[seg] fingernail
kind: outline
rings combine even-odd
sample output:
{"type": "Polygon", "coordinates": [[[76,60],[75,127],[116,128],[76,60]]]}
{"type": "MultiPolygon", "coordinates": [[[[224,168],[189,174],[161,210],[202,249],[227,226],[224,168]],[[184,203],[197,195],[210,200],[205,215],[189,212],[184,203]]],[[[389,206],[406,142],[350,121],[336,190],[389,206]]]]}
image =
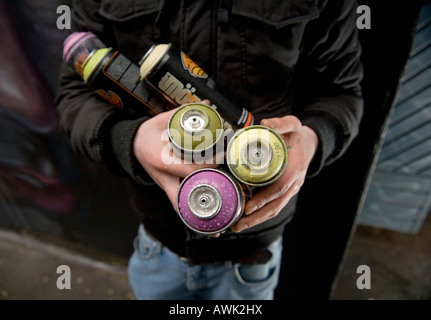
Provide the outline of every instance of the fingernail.
{"type": "Polygon", "coordinates": [[[261,124],[272,129],[274,129],[274,126],[272,122],[267,120],[263,120],[262,119],[261,124]]]}
{"type": "Polygon", "coordinates": [[[253,212],[257,210],[257,206],[249,206],[251,207],[247,207],[245,211],[245,215],[249,215],[253,213],[253,212]]]}
{"type": "Polygon", "coordinates": [[[238,233],[248,228],[248,225],[246,224],[241,224],[237,226],[232,229],[234,232],[238,233]]]}

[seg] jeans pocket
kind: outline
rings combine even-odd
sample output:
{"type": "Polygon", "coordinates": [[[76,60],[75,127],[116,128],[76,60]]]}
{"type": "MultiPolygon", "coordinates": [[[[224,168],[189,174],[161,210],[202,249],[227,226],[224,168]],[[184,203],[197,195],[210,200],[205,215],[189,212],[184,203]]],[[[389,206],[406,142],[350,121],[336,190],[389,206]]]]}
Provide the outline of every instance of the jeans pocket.
{"type": "Polygon", "coordinates": [[[158,242],[152,239],[151,238],[143,229],[140,229],[138,234],[135,238],[133,243],[134,249],[138,256],[143,259],[147,260],[153,257],[155,254],[160,253],[161,249],[161,243],[158,242]]]}
{"type": "Polygon", "coordinates": [[[272,281],[276,280],[277,275],[277,271],[278,265],[273,265],[268,263],[266,264],[247,265],[245,264],[235,264],[234,267],[235,276],[240,283],[246,286],[261,286],[272,281]]]}
{"type": "Polygon", "coordinates": [[[237,279],[241,284],[251,287],[255,287],[268,285],[278,283],[278,276],[281,263],[282,243],[282,238],[280,237],[269,246],[268,249],[272,254],[271,259],[267,263],[263,264],[234,264],[234,272],[237,279]]]}

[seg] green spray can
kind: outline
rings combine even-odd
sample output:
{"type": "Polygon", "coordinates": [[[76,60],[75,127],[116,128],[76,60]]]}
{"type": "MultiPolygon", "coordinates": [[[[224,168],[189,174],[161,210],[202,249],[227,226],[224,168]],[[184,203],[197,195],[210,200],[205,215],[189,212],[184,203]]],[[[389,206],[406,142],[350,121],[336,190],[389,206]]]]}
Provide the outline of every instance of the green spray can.
{"type": "Polygon", "coordinates": [[[196,162],[207,159],[212,157],[217,150],[223,151],[224,145],[224,133],[223,120],[217,111],[207,105],[199,103],[190,103],[177,108],[169,120],[168,125],[168,136],[173,148],[174,154],[181,158],[196,162]]]}

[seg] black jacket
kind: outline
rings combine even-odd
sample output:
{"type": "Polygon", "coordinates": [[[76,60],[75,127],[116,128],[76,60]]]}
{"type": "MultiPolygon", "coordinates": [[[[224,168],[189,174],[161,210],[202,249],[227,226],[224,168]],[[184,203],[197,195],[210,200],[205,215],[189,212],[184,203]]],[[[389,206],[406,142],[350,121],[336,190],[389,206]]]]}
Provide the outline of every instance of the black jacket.
{"type": "MultiPolygon", "coordinates": [[[[322,168],[342,156],[357,134],[362,115],[360,45],[357,37],[356,18],[356,2],[349,0],[307,0],[271,1],[267,0],[195,1],[132,0],[116,1],[111,0],[89,1],[73,1],[73,28],[77,31],[92,31],[106,44],[115,48],[137,64],[152,44],[171,42],[181,49],[215,80],[220,87],[254,115],[256,124],[264,118],[293,114],[316,132],[319,138],[319,148],[308,172],[308,176],[316,175],[322,168]]],[[[295,199],[275,218],[251,229],[238,234],[227,232],[217,239],[192,233],[182,222],[173,209],[164,193],[154,184],[140,167],[132,153],[132,141],[137,128],[148,116],[130,117],[116,110],[88,89],[81,78],[70,68],[63,64],[61,72],[61,83],[57,99],[60,123],[76,151],[103,165],[113,172],[128,175],[131,181],[133,201],[147,230],[173,251],[199,262],[224,260],[241,255],[246,255],[265,247],[282,233],[294,210],[295,199]]]]}

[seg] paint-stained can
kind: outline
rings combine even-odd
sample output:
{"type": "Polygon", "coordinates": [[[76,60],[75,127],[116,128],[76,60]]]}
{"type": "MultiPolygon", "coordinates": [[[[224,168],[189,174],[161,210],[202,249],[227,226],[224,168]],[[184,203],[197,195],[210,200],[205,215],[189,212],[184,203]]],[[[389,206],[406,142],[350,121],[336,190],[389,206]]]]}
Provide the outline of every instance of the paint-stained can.
{"type": "Polygon", "coordinates": [[[183,52],[176,48],[171,44],[161,44],[157,45],[153,45],[150,49],[140,61],[140,72],[141,78],[173,104],[180,105],[198,102],[208,99],[226,122],[226,126],[230,126],[234,130],[252,125],[254,120],[252,114],[244,108],[235,104],[217,89],[215,81],[183,52]]]}
{"type": "Polygon", "coordinates": [[[77,73],[82,77],[89,87],[113,106],[125,112],[143,114],[153,116],[176,107],[165,100],[146,86],[140,79],[140,74],[139,67],[133,63],[125,56],[119,52],[107,47],[91,32],[77,32],[72,34],[64,41],[63,48],[63,59],[74,68],[77,73]]]}
{"type": "Polygon", "coordinates": [[[173,148],[175,154],[180,157],[192,161],[204,160],[213,156],[216,151],[224,151],[224,134],[223,121],[218,112],[211,107],[207,105],[199,103],[190,103],[177,108],[170,118],[168,124],[168,136],[173,148]]]}
{"type": "Polygon", "coordinates": [[[288,159],[287,148],[281,136],[275,131],[267,127],[259,125],[254,125],[237,131],[227,144],[226,153],[226,163],[232,175],[240,182],[252,186],[265,186],[275,181],[279,178],[286,168],[288,159]]]}
{"type": "Polygon", "coordinates": [[[218,169],[202,169],[189,174],[181,183],[177,193],[177,210],[181,218],[186,225],[193,230],[199,233],[206,234],[215,234],[224,231],[234,224],[240,217],[244,210],[246,200],[241,185],[228,173],[218,169]]]}

